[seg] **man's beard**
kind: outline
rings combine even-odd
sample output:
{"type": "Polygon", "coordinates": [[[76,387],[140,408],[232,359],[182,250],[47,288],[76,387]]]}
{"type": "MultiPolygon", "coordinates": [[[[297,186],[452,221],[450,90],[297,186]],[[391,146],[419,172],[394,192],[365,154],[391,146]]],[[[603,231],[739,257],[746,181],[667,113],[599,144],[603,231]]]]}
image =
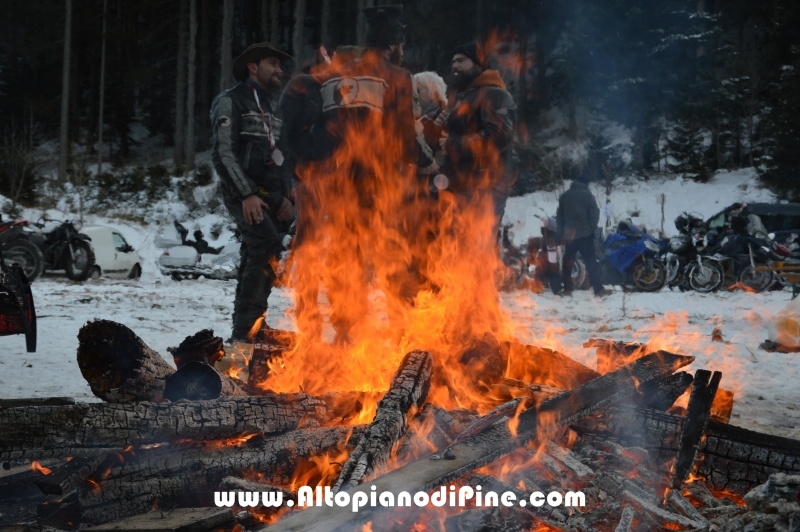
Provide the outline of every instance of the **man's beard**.
{"type": "Polygon", "coordinates": [[[274,76],[270,76],[266,85],[265,90],[271,94],[274,95],[280,94],[282,88],[282,84],[279,78],[274,76]]]}
{"type": "Polygon", "coordinates": [[[453,80],[453,86],[456,91],[460,92],[467,88],[481,73],[478,69],[474,69],[467,72],[453,72],[452,78],[453,80]]]}

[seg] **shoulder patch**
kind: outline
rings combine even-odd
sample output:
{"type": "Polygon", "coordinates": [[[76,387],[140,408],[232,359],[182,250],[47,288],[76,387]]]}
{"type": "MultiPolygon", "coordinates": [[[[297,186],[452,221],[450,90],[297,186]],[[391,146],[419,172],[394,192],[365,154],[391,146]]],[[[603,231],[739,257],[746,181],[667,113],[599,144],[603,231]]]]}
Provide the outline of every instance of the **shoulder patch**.
{"type": "Polygon", "coordinates": [[[230,118],[231,117],[229,117],[225,115],[220,115],[217,120],[217,127],[221,128],[230,127],[232,122],[230,118]]]}

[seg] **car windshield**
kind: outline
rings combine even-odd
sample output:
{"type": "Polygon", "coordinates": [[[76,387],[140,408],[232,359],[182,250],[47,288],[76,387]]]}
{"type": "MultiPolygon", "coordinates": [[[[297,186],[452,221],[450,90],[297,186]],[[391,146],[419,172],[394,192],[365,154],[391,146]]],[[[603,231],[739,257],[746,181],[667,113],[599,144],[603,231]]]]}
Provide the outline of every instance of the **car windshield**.
{"type": "Polygon", "coordinates": [[[128,251],[128,245],[124,238],[118,233],[112,233],[115,248],[119,251],[124,252],[128,251]]]}

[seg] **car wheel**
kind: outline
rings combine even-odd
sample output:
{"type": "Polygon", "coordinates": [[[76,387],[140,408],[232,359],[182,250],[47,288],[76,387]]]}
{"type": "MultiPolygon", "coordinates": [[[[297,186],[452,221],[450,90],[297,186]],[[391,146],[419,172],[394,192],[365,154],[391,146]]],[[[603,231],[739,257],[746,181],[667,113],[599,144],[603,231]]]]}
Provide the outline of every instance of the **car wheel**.
{"type": "Polygon", "coordinates": [[[129,274],[128,278],[133,280],[137,280],[141,277],[142,271],[140,266],[137,262],[131,270],[129,274]]]}
{"type": "Polygon", "coordinates": [[[99,266],[95,266],[90,272],[89,275],[89,279],[91,279],[95,280],[100,278],[102,274],[101,270],[99,266]]]}

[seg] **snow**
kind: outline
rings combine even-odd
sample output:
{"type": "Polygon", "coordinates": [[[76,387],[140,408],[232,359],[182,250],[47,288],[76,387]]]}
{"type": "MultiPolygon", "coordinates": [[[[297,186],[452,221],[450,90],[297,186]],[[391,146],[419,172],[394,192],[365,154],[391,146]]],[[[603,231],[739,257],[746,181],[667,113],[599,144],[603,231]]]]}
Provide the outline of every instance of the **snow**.
{"type": "MultiPolygon", "coordinates": [[[[522,291],[501,294],[503,305],[515,324],[520,341],[557,349],[594,368],[594,350],[581,347],[590,337],[645,342],[698,358],[689,370],[702,368],[723,371],[722,387],[736,393],[732,424],[767,433],[800,439],[800,392],[797,385],[800,374],[800,355],[759,351],[769,319],[789,303],[792,295],[787,291],[752,294],[737,292],[702,294],[692,292],[624,293],[617,289],[612,295],[598,300],[588,292],[576,292],[571,299],[522,291]],[[725,342],[713,342],[710,335],[718,326],[725,342]]],[[[0,389],[4,398],[70,396],[82,401],[96,401],[81,375],[76,360],[78,329],[88,321],[99,318],[115,320],[129,326],[148,344],[172,363],[166,349],[201,329],[210,328],[221,337],[228,337],[236,282],[201,280],[176,282],[159,274],[154,262],[161,251],[153,246],[154,236],[169,220],[147,226],[93,215],[87,222],[115,227],[141,253],[143,272],[141,281],[117,281],[106,279],[76,284],[56,275],[47,275],[32,284],[38,319],[38,352],[26,354],[22,335],[5,337],[0,358],[0,389]]],[[[707,185],[676,178],[645,181],[619,179],[614,185],[611,200],[612,222],[629,217],[657,232],[661,223],[660,194],[664,194],[665,232],[673,234],[672,220],[684,210],[709,216],[736,201],[774,201],[774,195],[758,187],[754,171],[720,172],[707,185]]],[[[509,200],[505,222],[513,224],[515,243],[539,234],[539,216],[555,213],[558,192],[539,192],[509,200]]],[[[291,291],[277,288],[271,297],[268,323],[274,327],[292,329],[287,313],[291,305],[291,291]]],[[[198,222],[212,246],[219,246],[231,236],[225,229],[218,240],[210,238],[210,227],[227,222],[219,215],[207,214],[186,224],[189,231],[198,222]]],[[[592,190],[602,205],[605,201],[604,187],[592,185],[592,190]]]]}

